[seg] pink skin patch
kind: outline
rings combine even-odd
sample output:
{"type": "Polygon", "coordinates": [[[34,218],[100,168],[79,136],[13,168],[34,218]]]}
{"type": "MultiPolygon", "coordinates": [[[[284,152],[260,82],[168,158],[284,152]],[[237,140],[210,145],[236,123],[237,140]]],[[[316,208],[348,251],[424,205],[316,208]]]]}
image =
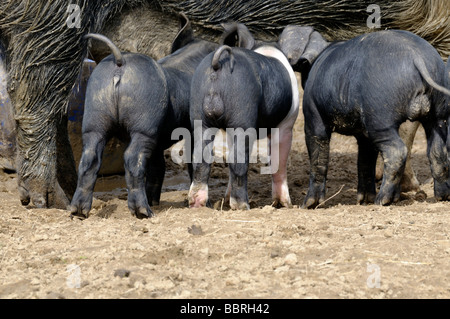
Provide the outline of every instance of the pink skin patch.
{"type": "MultiPolygon", "coordinates": [[[[272,197],[276,204],[281,204],[282,206],[289,207],[291,204],[287,180],[287,164],[292,142],[292,129],[284,129],[280,128],[280,136],[278,138],[279,145],[274,145],[273,141],[275,141],[278,139],[271,139],[271,149],[277,150],[277,148],[279,152],[278,157],[278,163],[272,163],[272,165],[276,165],[278,169],[272,176],[272,197]]],[[[275,155],[273,158],[277,158],[275,155]]]]}
{"type": "Polygon", "coordinates": [[[189,201],[189,207],[192,208],[196,208],[205,207],[208,200],[208,186],[203,184],[199,185],[196,185],[192,184],[189,193],[188,197],[189,201]],[[197,191],[194,190],[197,189],[197,191]]]}

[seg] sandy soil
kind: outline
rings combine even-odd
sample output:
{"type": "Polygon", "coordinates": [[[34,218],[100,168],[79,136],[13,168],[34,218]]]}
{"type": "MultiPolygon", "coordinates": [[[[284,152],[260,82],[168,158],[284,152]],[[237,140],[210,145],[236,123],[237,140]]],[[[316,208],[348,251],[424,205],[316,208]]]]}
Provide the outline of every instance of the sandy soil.
{"type": "Polygon", "coordinates": [[[173,163],[169,165],[161,205],[154,208],[155,217],[147,220],[137,220],[127,209],[127,195],[122,176],[104,176],[98,180],[91,216],[85,220],[71,219],[67,211],[54,209],[39,209],[19,205],[15,174],[0,174],[0,298],[284,298],[450,298],[450,292],[450,228],[449,203],[436,202],[433,197],[428,161],[425,154],[425,140],[423,130],[419,130],[412,152],[413,166],[428,198],[424,201],[417,201],[414,193],[405,194],[400,202],[390,207],[353,205],[356,201],[356,144],[354,138],[334,135],[332,141],[327,198],[336,195],[316,210],[299,209],[306,193],[309,170],[303,131],[303,120],[301,115],[296,124],[295,139],[289,165],[289,183],[292,200],[295,205],[293,209],[276,209],[271,207],[270,176],[259,174],[256,163],[250,170],[249,194],[252,209],[248,211],[231,211],[222,201],[227,184],[228,172],[224,164],[214,166],[210,187],[210,196],[217,209],[186,209],[188,182],[187,171],[173,163]]]}

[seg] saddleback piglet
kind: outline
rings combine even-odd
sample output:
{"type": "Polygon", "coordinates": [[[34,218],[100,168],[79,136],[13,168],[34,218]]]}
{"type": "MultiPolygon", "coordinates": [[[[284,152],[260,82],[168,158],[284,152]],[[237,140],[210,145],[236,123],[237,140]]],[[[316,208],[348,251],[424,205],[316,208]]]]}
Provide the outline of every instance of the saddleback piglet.
{"type": "Polygon", "coordinates": [[[91,209],[94,186],[101,163],[102,153],[107,141],[114,135],[129,143],[124,155],[125,175],[128,192],[128,206],[131,212],[139,218],[152,216],[150,205],[159,204],[161,189],[165,172],[164,150],[176,143],[171,138],[171,134],[174,129],[181,127],[190,129],[189,109],[190,85],[192,76],[197,66],[205,56],[216,48],[217,44],[194,38],[190,23],[186,17],[182,15],[183,25],[172,45],[172,54],[156,62],[150,57],[135,53],[123,53],[106,37],[95,34],[88,34],[86,38],[93,38],[105,42],[113,53],[101,61],[94,70],[89,80],[86,94],[85,111],[82,126],[83,150],[78,172],[78,185],[69,209],[74,214],[86,216],[91,209]]]}
{"type": "Polygon", "coordinates": [[[226,129],[230,155],[227,160],[229,167],[229,182],[226,195],[232,209],[250,209],[247,188],[247,176],[252,145],[254,140],[261,137],[261,128],[265,129],[270,142],[271,163],[268,172],[272,174],[272,195],[274,204],[289,207],[291,203],[287,180],[287,163],[292,141],[292,131],[299,111],[299,97],[298,86],[295,74],[286,57],[277,47],[276,43],[257,43],[243,24],[227,25],[219,48],[205,57],[198,67],[192,79],[190,114],[192,127],[196,121],[201,121],[202,131],[201,139],[194,136],[193,179],[188,196],[191,208],[210,205],[208,195],[208,183],[212,160],[207,158],[212,152],[213,135],[205,133],[210,129],[226,129]],[[233,47],[237,35],[239,47],[233,47]]]}
{"type": "Polygon", "coordinates": [[[330,139],[332,132],[355,136],[358,143],[358,173],[357,202],[385,205],[398,201],[400,197],[400,182],[404,169],[408,150],[398,134],[399,125],[407,120],[420,121],[426,132],[428,153],[434,184],[435,197],[439,200],[448,200],[450,195],[447,152],[446,148],[447,130],[445,121],[449,113],[445,100],[450,91],[444,87],[446,81],[445,66],[437,51],[426,41],[418,36],[406,31],[392,30],[375,32],[359,36],[344,42],[329,43],[323,39],[321,35],[310,27],[288,26],[283,31],[279,40],[281,47],[296,71],[301,72],[302,84],[304,88],[303,109],[305,120],[305,133],[310,163],[310,176],[309,187],[303,206],[312,209],[324,201],[330,148],[330,139]],[[375,178],[375,169],[378,152],[381,152],[384,163],[383,180],[379,191],[376,195],[375,178]]]}

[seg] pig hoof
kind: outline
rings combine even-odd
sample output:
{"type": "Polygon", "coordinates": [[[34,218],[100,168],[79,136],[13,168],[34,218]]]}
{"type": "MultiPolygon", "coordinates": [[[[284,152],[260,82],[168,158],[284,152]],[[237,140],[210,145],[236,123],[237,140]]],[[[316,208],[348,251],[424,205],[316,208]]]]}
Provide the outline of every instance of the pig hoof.
{"type": "Polygon", "coordinates": [[[250,208],[249,204],[245,203],[242,203],[236,206],[231,206],[231,209],[234,210],[250,210],[250,208]]]}
{"type": "Polygon", "coordinates": [[[158,200],[152,200],[150,206],[159,206],[160,205],[160,201],[158,200]]]}
{"type": "Polygon", "coordinates": [[[359,205],[368,204],[372,204],[376,201],[375,200],[376,195],[372,193],[358,193],[357,196],[357,204],[359,205]]]}
{"type": "Polygon", "coordinates": [[[375,199],[375,204],[383,206],[387,206],[396,202],[399,200],[399,196],[397,197],[398,196],[393,197],[389,196],[377,196],[376,201],[375,199]]]}
{"type": "Polygon", "coordinates": [[[382,199],[377,199],[375,202],[375,204],[383,206],[386,206],[391,204],[391,201],[387,198],[380,198],[382,199]]]}
{"type": "Polygon", "coordinates": [[[445,201],[450,200],[450,188],[447,182],[441,183],[435,182],[434,189],[435,198],[439,201],[445,201]]]}
{"type": "Polygon", "coordinates": [[[76,217],[84,219],[88,217],[89,211],[89,209],[84,209],[78,206],[74,205],[70,205],[69,204],[68,209],[71,214],[71,217],[76,217]]]}
{"type": "Polygon", "coordinates": [[[230,208],[233,210],[250,210],[250,207],[248,203],[242,202],[244,203],[237,204],[239,203],[233,203],[235,204],[230,203],[230,208]]]}
{"type": "Polygon", "coordinates": [[[435,196],[435,197],[437,201],[449,201],[450,199],[450,194],[446,194],[448,195],[441,195],[435,196]]]}
{"type": "Polygon", "coordinates": [[[233,210],[249,210],[250,208],[249,204],[244,200],[239,200],[233,197],[230,197],[230,208],[233,210]]]}
{"type": "Polygon", "coordinates": [[[199,208],[207,206],[207,203],[210,201],[203,201],[195,200],[189,203],[189,208],[199,208]]]}
{"type": "Polygon", "coordinates": [[[293,207],[291,202],[289,198],[289,200],[286,200],[274,199],[272,206],[278,209],[279,208],[283,208],[283,207],[287,208],[291,208],[293,207]]]}
{"type": "Polygon", "coordinates": [[[208,207],[212,207],[208,197],[207,196],[207,195],[202,192],[199,192],[199,193],[193,196],[190,196],[189,201],[189,207],[192,208],[198,208],[207,206],[208,207]]]}
{"type": "Polygon", "coordinates": [[[324,197],[318,198],[310,196],[309,196],[307,197],[306,197],[303,206],[302,204],[302,208],[313,209],[315,209],[318,205],[324,201],[324,197]]]}
{"type": "Polygon", "coordinates": [[[303,205],[302,204],[302,208],[310,209],[314,209],[318,204],[318,202],[313,198],[307,198],[309,199],[305,199],[305,201],[303,205]]]}
{"type": "Polygon", "coordinates": [[[150,208],[148,207],[140,207],[133,210],[131,210],[132,214],[139,219],[141,219],[150,218],[154,216],[154,214],[150,208]]]}
{"type": "Polygon", "coordinates": [[[309,188],[302,206],[302,208],[313,209],[314,209],[323,202],[324,202],[325,198],[325,191],[320,188],[321,187],[314,186],[310,186],[310,188],[309,188]]]}
{"type": "Polygon", "coordinates": [[[188,195],[189,205],[190,208],[198,208],[203,207],[209,204],[210,205],[208,195],[208,188],[207,184],[200,184],[198,185],[192,184],[188,195]]]}

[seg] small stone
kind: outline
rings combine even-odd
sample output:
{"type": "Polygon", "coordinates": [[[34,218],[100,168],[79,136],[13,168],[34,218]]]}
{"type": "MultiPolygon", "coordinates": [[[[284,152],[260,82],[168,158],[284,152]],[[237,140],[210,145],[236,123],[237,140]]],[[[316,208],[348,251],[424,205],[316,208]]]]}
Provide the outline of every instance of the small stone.
{"type": "Polygon", "coordinates": [[[188,227],[188,232],[193,235],[204,235],[204,233],[201,227],[201,226],[192,225],[191,227],[188,227]]]}
{"type": "Polygon", "coordinates": [[[134,274],[129,276],[129,281],[128,286],[131,288],[138,288],[139,286],[143,286],[147,283],[144,277],[140,275],[139,275],[134,274]]]}
{"type": "Polygon", "coordinates": [[[384,235],[386,238],[390,238],[393,237],[394,233],[395,232],[391,229],[387,229],[384,234],[384,235]]]}
{"type": "Polygon", "coordinates": [[[296,254],[292,253],[288,254],[284,259],[284,264],[287,265],[295,265],[298,261],[296,254]]]}
{"type": "Polygon", "coordinates": [[[122,278],[129,277],[131,272],[130,270],[124,269],[117,269],[116,271],[115,269],[114,276],[117,277],[122,278]]]}
{"type": "Polygon", "coordinates": [[[31,282],[32,285],[40,285],[41,282],[40,282],[39,278],[36,277],[32,279],[31,282]]]}
{"type": "Polygon", "coordinates": [[[130,245],[130,249],[140,251],[145,251],[145,247],[139,243],[133,243],[130,245]]]}
{"type": "Polygon", "coordinates": [[[235,277],[230,277],[232,278],[227,278],[225,282],[225,285],[228,286],[237,286],[239,283],[239,279],[235,277]]]}
{"type": "Polygon", "coordinates": [[[270,258],[275,258],[280,256],[280,255],[279,251],[272,251],[270,255],[270,258]]]}

